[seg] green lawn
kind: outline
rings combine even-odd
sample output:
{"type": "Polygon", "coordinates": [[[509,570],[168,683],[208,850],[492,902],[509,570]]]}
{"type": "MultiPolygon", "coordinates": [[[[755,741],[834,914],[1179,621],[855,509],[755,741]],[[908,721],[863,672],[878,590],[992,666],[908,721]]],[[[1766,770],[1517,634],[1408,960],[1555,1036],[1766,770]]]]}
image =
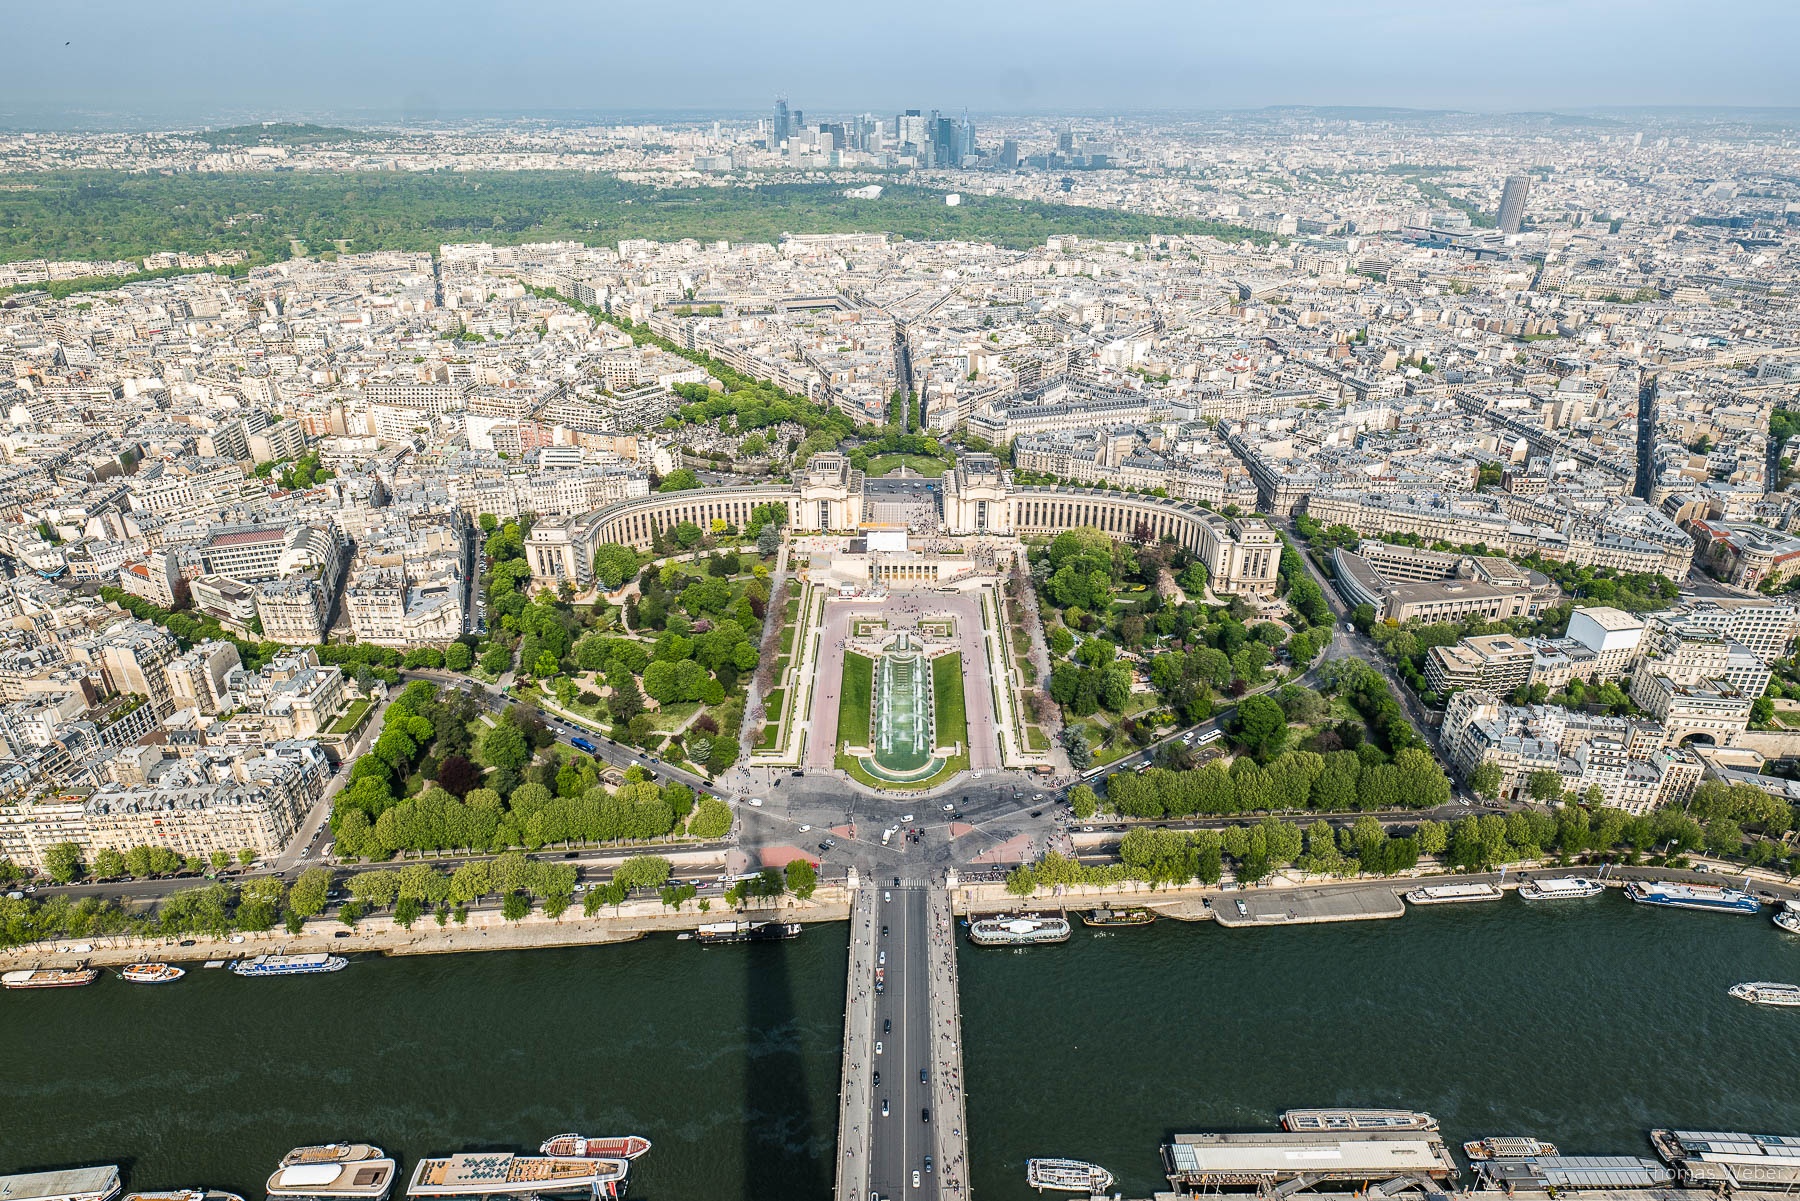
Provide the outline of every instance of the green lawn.
{"type": "Polygon", "coordinates": [[[700,710],[702,703],[697,701],[667,703],[651,714],[656,730],[671,731],[682,722],[700,710]]]}
{"type": "Polygon", "coordinates": [[[1038,726],[1029,724],[1025,727],[1029,749],[1037,751],[1049,750],[1051,744],[1046,734],[1038,726]]]}
{"type": "Polygon", "coordinates": [[[946,465],[943,461],[925,456],[913,454],[886,454],[870,459],[866,475],[871,478],[885,475],[896,470],[903,464],[912,472],[923,476],[940,477],[945,473],[946,465]]]}
{"type": "Polygon", "coordinates": [[[370,700],[360,699],[351,704],[349,708],[325,731],[330,736],[337,736],[347,734],[356,727],[370,707],[370,700]]]}
{"type": "Polygon", "coordinates": [[[873,675],[873,659],[847,651],[844,658],[840,697],[840,709],[838,729],[838,744],[840,748],[845,745],[866,746],[870,740],[870,733],[873,675]]]}
{"type": "Polygon", "coordinates": [[[968,733],[960,651],[932,659],[936,744],[941,747],[960,745],[967,749],[968,733]]]}

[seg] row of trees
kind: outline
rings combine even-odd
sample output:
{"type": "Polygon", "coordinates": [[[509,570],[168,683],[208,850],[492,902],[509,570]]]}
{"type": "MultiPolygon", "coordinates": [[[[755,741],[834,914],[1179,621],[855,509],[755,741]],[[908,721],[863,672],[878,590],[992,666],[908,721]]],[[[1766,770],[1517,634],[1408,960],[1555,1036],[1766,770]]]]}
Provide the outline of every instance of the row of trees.
{"type": "MultiPolygon", "coordinates": [[[[167,847],[140,845],[123,850],[107,847],[94,852],[91,863],[84,861],[82,847],[76,842],[59,842],[45,849],[45,875],[54,883],[65,884],[84,876],[107,880],[129,877],[144,879],[187,873],[198,874],[209,866],[215,870],[224,870],[236,863],[246,866],[255,861],[256,853],[248,848],[242,848],[234,854],[221,850],[212,852],[208,857],[182,856],[167,847]]],[[[0,859],[0,883],[13,881],[22,874],[10,859],[0,859]]]]}
{"type": "Polygon", "coordinates": [[[1107,778],[1105,806],[1123,816],[1150,818],[1170,816],[1223,815],[1249,812],[1314,810],[1325,812],[1430,808],[1450,800],[1450,782],[1428,752],[1408,747],[1391,762],[1370,763],[1354,751],[1342,750],[1324,754],[1297,750],[1274,758],[1265,766],[1248,755],[1239,756],[1228,768],[1221,759],[1187,771],[1154,767],[1141,772],[1117,773],[1107,778]]]}

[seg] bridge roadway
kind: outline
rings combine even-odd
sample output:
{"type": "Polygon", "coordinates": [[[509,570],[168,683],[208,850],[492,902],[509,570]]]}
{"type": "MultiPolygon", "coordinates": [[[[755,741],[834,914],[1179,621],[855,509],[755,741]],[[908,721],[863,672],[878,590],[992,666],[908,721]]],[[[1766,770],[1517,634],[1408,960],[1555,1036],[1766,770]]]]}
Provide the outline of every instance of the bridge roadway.
{"type": "Polygon", "coordinates": [[[894,885],[884,880],[862,883],[852,910],[836,1194],[838,1201],[871,1201],[876,1196],[904,1201],[960,1201],[967,1197],[965,1114],[961,1084],[960,1017],[956,999],[955,932],[948,893],[942,886],[894,885]],[[883,972],[883,992],[874,989],[876,970],[883,972]]]}

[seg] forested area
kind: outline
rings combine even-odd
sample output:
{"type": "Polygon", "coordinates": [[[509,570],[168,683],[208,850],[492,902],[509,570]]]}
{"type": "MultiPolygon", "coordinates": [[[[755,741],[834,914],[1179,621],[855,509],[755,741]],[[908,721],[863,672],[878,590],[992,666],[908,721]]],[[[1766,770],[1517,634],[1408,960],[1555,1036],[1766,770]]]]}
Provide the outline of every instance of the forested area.
{"type": "Polygon", "coordinates": [[[0,191],[0,262],[31,258],[70,259],[132,258],[163,250],[195,252],[241,249],[263,263],[288,258],[291,239],[327,251],[342,240],[352,250],[434,251],[443,242],[482,241],[507,244],[564,239],[613,246],[622,238],[776,241],[784,230],[814,233],[881,231],[909,239],[965,239],[1024,249],[1057,234],[1123,240],[1159,234],[1207,234],[1231,241],[1268,242],[1269,235],[1231,225],[1009,198],[965,195],[961,206],[945,206],[941,192],[904,185],[889,186],[877,202],[850,200],[839,185],[823,183],[665,189],[622,182],[605,174],[571,171],[160,175],[85,170],[4,177],[21,189],[0,191]]]}

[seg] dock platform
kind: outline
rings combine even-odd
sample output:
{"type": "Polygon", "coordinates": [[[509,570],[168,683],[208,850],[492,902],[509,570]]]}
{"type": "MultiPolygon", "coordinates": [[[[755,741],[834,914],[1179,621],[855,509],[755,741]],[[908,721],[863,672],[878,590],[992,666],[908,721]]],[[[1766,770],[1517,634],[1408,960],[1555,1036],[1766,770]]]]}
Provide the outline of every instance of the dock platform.
{"type": "Polygon", "coordinates": [[[1405,906],[1391,884],[1348,889],[1339,886],[1261,891],[1254,889],[1228,891],[1213,899],[1214,919],[1223,927],[1245,927],[1314,924],[1399,918],[1404,915],[1405,906]]]}

